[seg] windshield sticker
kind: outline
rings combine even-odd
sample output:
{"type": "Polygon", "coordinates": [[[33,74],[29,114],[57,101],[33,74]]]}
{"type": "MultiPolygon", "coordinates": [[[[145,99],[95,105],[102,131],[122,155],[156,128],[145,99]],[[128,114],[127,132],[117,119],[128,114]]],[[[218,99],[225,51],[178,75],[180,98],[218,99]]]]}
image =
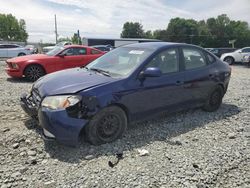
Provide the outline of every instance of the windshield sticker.
{"type": "Polygon", "coordinates": [[[136,50],[132,50],[128,53],[131,54],[133,54],[140,55],[144,53],[144,51],[136,50]]]}

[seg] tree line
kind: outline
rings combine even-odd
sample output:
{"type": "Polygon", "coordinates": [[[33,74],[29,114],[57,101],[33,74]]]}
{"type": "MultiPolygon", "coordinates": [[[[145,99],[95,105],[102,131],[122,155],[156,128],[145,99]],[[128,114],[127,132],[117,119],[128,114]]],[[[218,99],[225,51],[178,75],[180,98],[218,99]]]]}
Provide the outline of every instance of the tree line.
{"type": "MultiPolygon", "coordinates": [[[[248,23],[244,21],[231,20],[225,13],[214,18],[208,18],[207,20],[203,20],[197,21],[193,19],[175,18],[171,19],[169,23],[165,29],[159,29],[152,31],[150,30],[146,31],[143,29],[143,25],[137,22],[128,22],[124,23],[123,28],[121,35],[121,38],[141,38],[158,39],[163,41],[174,42],[190,43],[198,45],[205,47],[231,47],[230,42],[235,42],[235,47],[240,48],[246,46],[250,46],[250,29],[248,23]]],[[[0,14],[0,40],[13,41],[27,42],[28,34],[26,31],[26,24],[24,19],[17,20],[12,14],[0,14]]],[[[66,40],[65,39],[78,43],[78,38],[76,33],[70,38],[64,38],[58,41],[66,40]]]]}
{"type": "Polygon", "coordinates": [[[121,38],[145,38],[158,39],[164,41],[172,42],[189,43],[194,44],[205,47],[231,47],[231,43],[235,41],[235,47],[240,48],[246,46],[250,46],[250,31],[248,23],[244,21],[231,20],[225,13],[214,18],[208,18],[207,20],[203,20],[197,21],[193,19],[175,18],[171,19],[166,29],[158,29],[154,31],[149,30],[144,32],[143,25],[137,22],[128,22],[124,23],[123,28],[121,35],[121,38]]]}
{"type": "Polygon", "coordinates": [[[0,14],[0,40],[10,41],[25,42],[26,42],[28,37],[28,33],[26,31],[26,25],[25,20],[22,19],[18,20],[11,14],[0,14]]]}

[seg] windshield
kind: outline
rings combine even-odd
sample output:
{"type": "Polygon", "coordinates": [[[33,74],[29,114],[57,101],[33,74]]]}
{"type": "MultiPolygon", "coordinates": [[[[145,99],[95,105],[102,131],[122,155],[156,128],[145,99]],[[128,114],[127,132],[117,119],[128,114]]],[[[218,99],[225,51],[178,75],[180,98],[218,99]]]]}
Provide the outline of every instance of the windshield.
{"type": "Polygon", "coordinates": [[[47,51],[46,55],[51,56],[57,55],[58,53],[64,49],[64,47],[58,47],[60,46],[56,47],[48,52],[47,51]]]}
{"type": "Polygon", "coordinates": [[[152,54],[152,50],[139,48],[125,47],[120,47],[102,56],[86,66],[87,69],[92,70],[97,70],[109,73],[110,76],[115,77],[126,77],[134,71],[148,56],[152,54]]]}

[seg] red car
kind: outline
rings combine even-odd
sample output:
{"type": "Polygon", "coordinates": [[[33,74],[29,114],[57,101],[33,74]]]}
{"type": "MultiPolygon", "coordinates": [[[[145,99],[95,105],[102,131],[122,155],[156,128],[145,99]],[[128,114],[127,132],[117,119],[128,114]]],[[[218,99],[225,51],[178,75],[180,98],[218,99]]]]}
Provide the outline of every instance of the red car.
{"type": "Polygon", "coordinates": [[[76,67],[84,66],[97,58],[101,56],[105,53],[99,50],[85,46],[79,45],[68,45],[70,46],[57,47],[45,54],[30,55],[8,59],[6,62],[8,66],[5,70],[9,76],[14,77],[26,77],[29,81],[34,81],[46,74],[65,69],[76,67]]]}

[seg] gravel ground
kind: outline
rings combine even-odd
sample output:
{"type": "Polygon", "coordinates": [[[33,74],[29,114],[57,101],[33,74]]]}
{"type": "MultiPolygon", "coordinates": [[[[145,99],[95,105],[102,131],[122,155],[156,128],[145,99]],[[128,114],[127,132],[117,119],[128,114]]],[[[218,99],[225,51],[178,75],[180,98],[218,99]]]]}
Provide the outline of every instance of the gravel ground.
{"type": "Polygon", "coordinates": [[[250,187],[250,96],[250,69],[238,65],[232,67],[233,73],[229,88],[221,107],[217,112],[209,113],[196,109],[183,112],[163,115],[151,120],[131,125],[129,129],[123,138],[113,143],[100,146],[92,146],[82,141],[78,148],[69,148],[54,142],[44,142],[39,134],[40,129],[35,122],[25,115],[19,105],[19,97],[21,93],[29,90],[31,83],[9,78],[4,71],[5,63],[0,61],[0,120],[0,187],[105,187],[200,187],[250,187]],[[123,152],[123,159],[113,168],[109,167],[108,161],[115,161],[117,152],[123,152]]]}

